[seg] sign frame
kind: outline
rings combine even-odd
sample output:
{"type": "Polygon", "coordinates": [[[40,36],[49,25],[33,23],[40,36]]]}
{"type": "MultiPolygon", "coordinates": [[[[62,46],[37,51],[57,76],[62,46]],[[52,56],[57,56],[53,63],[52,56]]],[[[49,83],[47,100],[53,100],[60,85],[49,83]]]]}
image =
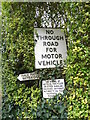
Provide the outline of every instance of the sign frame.
{"type": "Polygon", "coordinates": [[[36,69],[49,68],[53,68],[57,66],[58,65],[62,65],[64,64],[64,60],[66,60],[67,54],[67,47],[66,42],[65,35],[63,31],[63,29],[55,28],[34,28],[34,33],[35,49],[34,47],[35,55],[35,67],[36,69]],[[53,39],[49,40],[45,39],[42,37],[40,37],[44,35],[45,38],[46,36],[46,34],[48,34],[47,36],[50,38],[50,35],[52,39],[53,35],[56,39],[57,40],[51,40],[53,39]],[[45,33],[45,31],[51,31],[53,32],[49,34],[48,33],[45,33]],[[57,33],[58,35],[55,34],[57,33]]]}
{"type": "Polygon", "coordinates": [[[64,79],[55,79],[54,81],[52,80],[43,80],[42,83],[43,97],[46,98],[53,98],[55,95],[60,93],[63,94],[63,90],[65,89],[65,84],[64,79]]]}
{"type": "Polygon", "coordinates": [[[29,73],[19,74],[20,75],[16,78],[20,81],[24,81],[33,80],[38,80],[40,77],[40,75],[35,72],[33,72],[29,73]]]}

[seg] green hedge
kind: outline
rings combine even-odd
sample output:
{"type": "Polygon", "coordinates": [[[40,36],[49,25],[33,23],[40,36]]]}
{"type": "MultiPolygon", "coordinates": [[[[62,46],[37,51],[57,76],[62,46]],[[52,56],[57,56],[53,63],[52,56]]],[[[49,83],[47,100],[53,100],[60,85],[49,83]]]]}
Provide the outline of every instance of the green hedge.
{"type": "Polygon", "coordinates": [[[67,10],[68,9],[68,23],[67,23],[70,30],[69,29],[68,46],[68,51],[67,64],[66,73],[66,77],[67,87],[66,85],[68,92],[67,98],[68,110],[68,116],[69,120],[71,118],[75,119],[76,118],[80,118],[84,119],[89,117],[89,103],[88,103],[89,98],[88,94],[89,90],[90,67],[89,68],[90,52],[89,41],[90,37],[89,34],[90,28],[89,21],[90,23],[89,17],[90,19],[89,9],[90,7],[88,3],[72,3],[68,6],[67,10]],[[69,11],[70,10],[71,8],[71,11],[69,11]]]}
{"type": "Polygon", "coordinates": [[[89,4],[87,3],[32,3],[11,3],[3,2],[2,5],[2,44],[3,48],[2,53],[2,75],[3,95],[2,118],[4,120],[14,120],[18,119],[22,120],[26,118],[29,119],[58,119],[62,120],[63,119],[69,119],[73,118],[74,119],[79,118],[84,119],[88,119],[89,113],[89,107],[88,103],[89,95],[88,97],[89,83],[89,55],[89,27],[90,29],[89,20],[90,16],[89,11],[89,4]],[[35,67],[34,63],[35,59],[34,54],[34,35],[33,37],[34,30],[34,26],[39,27],[48,27],[51,20],[51,28],[63,28],[67,39],[68,56],[67,57],[67,66],[63,68],[59,66],[53,69],[45,69],[35,70],[35,67]],[[57,95],[52,99],[42,99],[42,91],[41,84],[42,80],[52,79],[53,80],[57,78],[64,78],[65,80],[66,89],[63,95],[57,95]],[[36,70],[40,75],[40,80],[31,82],[32,81],[24,82],[17,81],[17,77],[20,73],[31,72],[36,70]],[[43,20],[43,16],[45,10],[47,15],[44,16],[43,20]],[[63,23],[61,22],[63,18],[63,23]]]}
{"type": "Polygon", "coordinates": [[[15,120],[19,118],[20,120],[27,117],[33,118],[34,117],[30,114],[31,108],[32,107],[36,108],[37,104],[37,100],[39,99],[39,95],[40,91],[36,86],[37,86],[38,81],[36,81],[30,82],[32,81],[24,82],[19,82],[19,80],[17,80],[17,76],[21,73],[25,73],[34,71],[35,70],[34,63],[34,46],[33,33],[35,18],[35,8],[33,4],[34,3],[6,3],[6,2],[2,4],[2,10],[3,8],[2,15],[3,24],[2,27],[2,33],[3,55],[3,72],[2,76],[3,92],[3,101],[2,114],[2,118],[5,119],[10,120],[15,119],[15,120]],[[30,13],[28,12],[29,10],[30,12],[30,13]],[[33,97],[34,95],[35,97],[35,98],[33,97]]]}

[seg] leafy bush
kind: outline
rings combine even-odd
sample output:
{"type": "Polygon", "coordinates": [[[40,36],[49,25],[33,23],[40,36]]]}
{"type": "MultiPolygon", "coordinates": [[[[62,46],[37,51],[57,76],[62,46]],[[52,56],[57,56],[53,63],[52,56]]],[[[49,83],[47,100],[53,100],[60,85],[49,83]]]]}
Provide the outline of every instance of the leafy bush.
{"type": "Polygon", "coordinates": [[[68,19],[68,23],[67,23],[69,31],[68,44],[68,54],[67,61],[66,76],[66,80],[67,84],[66,87],[68,91],[67,99],[68,117],[69,119],[73,118],[74,119],[78,118],[79,119],[88,119],[89,113],[89,105],[88,101],[89,97],[88,93],[89,91],[89,80],[90,72],[89,62],[90,56],[89,39],[89,28],[90,30],[89,19],[90,18],[89,9],[90,7],[88,3],[69,3],[69,5],[65,7],[67,7],[68,14],[67,15],[68,19]]]}
{"type": "Polygon", "coordinates": [[[2,69],[3,67],[2,74],[2,78],[3,92],[3,96],[2,115],[2,119],[5,120],[11,119],[15,120],[19,118],[20,120],[26,117],[30,117],[31,116],[30,111],[31,107],[33,107],[37,106],[37,99],[39,99],[39,91],[41,91],[37,88],[36,88],[38,81],[19,82],[17,79],[17,76],[21,73],[30,72],[35,70],[34,65],[34,40],[33,40],[34,18],[35,14],[33,3],[32,4],[22,3],[6,3],[6,2],[2,4],[2,10],[3,8],[2,15],[2,44],[3,48],[2,55],[2,69]],[[28,10],[32,10],[31,13],[28,14],[28,10]],[[33,97],[34,95],[35,97],[35,98],[33,97]],[[30,23],[29,21],[30,19],[30,23]]]}
{"type": "Polygon", "coordinates": [[[34,116],[35,114],[34,118],[36,118],[40,120],[48,120],[46,119],[51,120],[55,120],[53,119],[58,120],[67,120],[66,103],[65,105],[65,99],[63,99],[66,94],[65,90],[63,95],[59,95],[59,94],[54,97],[55,98],[48,99],[42,98],[38,105],[37,104],[37,108],[36,112],[35,109],[32,109],[31,114],[32,112],[34,116]]]}
{"type": "Polygon", "coordinates": [[[3,48],[2,53],[2,74],[3,96],[2,119],[4,120],[29,119],[68,119],[72,119],[70,118],[77,119],[88,119],[89,113],[89,107],[88,103],[89,95],[88,97],[89,85],[89,61],[90,57],[89,40],[89,27],[90,29],[89,20],[90,16],[89,11],[89,4],[87,3],[30,3],[11,3],[4,2],[2,5],[2,44],[3,48]],[[67,65],[64,71],[59,65],[59,67],[53,68],[36,70],[40,75],[40,81],[33,81],[21,82],[17,80],[17,76],[21,73],[30,72],[35,71],[35,67],[34,63],[35,59],[34,54],[34,37],[33,35],[34,31],[34,27],[48,27],[49,25],[53,28],[63,28],[67,39],[68,54],[67,59],[67,65]],[[42,80],[51,79],[53,80],[57,78],[64,78],[67,92],[62,95],[57,95],[52,99],[46,99],[42,98],[42,90],[41,86],[42,80]]]}

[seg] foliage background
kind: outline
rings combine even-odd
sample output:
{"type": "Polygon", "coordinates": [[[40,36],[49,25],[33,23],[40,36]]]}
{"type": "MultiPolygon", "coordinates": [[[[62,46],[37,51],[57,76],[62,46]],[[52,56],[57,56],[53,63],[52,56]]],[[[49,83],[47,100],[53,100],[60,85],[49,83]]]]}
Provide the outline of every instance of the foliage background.
{"type": "Polygon", "coordinates": [[[3,2],[2,5],[2,44],[3,48],[2,53],[2,74],[3,96],[2,119],[13,120],[26,118],[33,119],[37,118],[42,120],[47,119],[61,119],[59,120],[66,119],[77,118],[88,119],[89,113],[88,99],[89,99],[88,95],[89,87],[89,75],[90,77],[89,68],[89,61],[90,57],[89,52],[90,51],[89,44],[89,32],[90,28],[89,21],[90,16],[89,11],[89,3],[32,3],[9,3],[3,2]],[[34,27],[44,27],[59,28],[63,28],[66,36],[68,52],[67,63],[67,67],[61,68],[60,66],[53,69],[43,69],[37,70],[37,73],[40,73],[40,80],[38,81],[18,82],[17,77],[20,73],[31,72],[35,71],[34,60],[35,62],[34,51],[34,39],[33,35],[34,31],[34,27]],[[50,79],[54,80],[56,78],[65,78],[66,89],[64,92],[63,96],[59,95],[55,96],[55,98],[51,99],[42,99],[42,93],[41,82],[46,79],[50,79]]]}

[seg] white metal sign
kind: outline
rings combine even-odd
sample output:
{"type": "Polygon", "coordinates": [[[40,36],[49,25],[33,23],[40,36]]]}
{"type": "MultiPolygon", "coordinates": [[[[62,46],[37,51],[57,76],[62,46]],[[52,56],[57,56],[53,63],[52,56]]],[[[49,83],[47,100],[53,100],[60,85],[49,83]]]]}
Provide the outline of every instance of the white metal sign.
{"type": "Polygon", "coordinates": [[[42,82],[43,96],[45,98],[53,98],[56,94],[60,93],[63,94],[63,90],[65,89],[64,79],[57,79],[53,81],[51,80],[43,80],[42,82]]]}
{"type": "Polygon", "coordinates": [[[18,78],[20,81],[33,80],[39,79],[39,74],[35,73],[37,72],[31,72],[33,73],[29,73],[21,74],[19,75],[18,78]]]}
{"type": "Polygon", "coordinates": [[[35,67],[36,69],[45,68],[52,68],[56,66],[57,65],[63,64],[65,59],[66,59],[67,54],[66,43],[65,39],[64,32],[63,32],[59,29],[54,29],[50,28],[52,29],[48,28],[50,29],[46,28],[35,28],[34,31],[35,48],[35,67]]]}

